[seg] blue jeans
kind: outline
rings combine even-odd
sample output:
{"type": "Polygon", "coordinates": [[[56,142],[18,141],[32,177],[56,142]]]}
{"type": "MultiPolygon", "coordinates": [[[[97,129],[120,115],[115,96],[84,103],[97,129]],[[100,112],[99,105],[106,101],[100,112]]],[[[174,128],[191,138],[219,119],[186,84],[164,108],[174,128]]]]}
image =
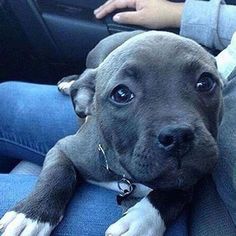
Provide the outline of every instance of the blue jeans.
{"type": "MultiPolygon", "coordinates": [[[[70,98],[60,94],[55,86],[43,85],[15,82],[8,82],[0,84],[0,158],[16,158],[33,162],[37,164],[42,165],[46,153],[58,140],[70,134],[74,134],[80,125],[74,112],[70,98]]],[[[67,235],[96,236],[103,235],[109,225],[119,219],[121,215],[121,210],[115,201],[116,197],[116,193],[112,191],[85,183],[80,188],[75,194],[67,209],[66,214],[63,220],[54,232],[54,235],[67,235]]],[[[28,175],[0,174],[0,215],[2,215],[18,201],[24,197],[31,191],[36,180],[36,177],[28,175]]],[[[182,236],[187,235],[187,214],[186,210],[179,219],[168,228],[166,235],[182,236]]]]}

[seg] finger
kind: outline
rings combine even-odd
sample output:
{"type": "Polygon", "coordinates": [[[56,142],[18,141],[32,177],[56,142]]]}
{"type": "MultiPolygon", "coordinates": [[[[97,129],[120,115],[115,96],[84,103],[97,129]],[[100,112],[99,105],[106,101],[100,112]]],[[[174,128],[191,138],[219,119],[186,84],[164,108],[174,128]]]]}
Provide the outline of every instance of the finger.
{"type": "Polygon", "coordinates": [[[107,1],[96,9],[95,10],[95,11],[99,9],[101,9],[106,6],[110,4],[110,3],[114,1],[115,0],[109,0],[107,1]]]}
{"type": "Polygon", "coordinates": [[[129,24],[142,26],[146,25],[145,24],[143,15],[141,11],[133,11],[129,12],[125,12],[119,13],[115,15],[114,14],[113,20],[116,22],[123,24],[129,24]]]}
{"type": "Polygon", "coordinates": [[[100,19],[117,9],[127,8],[128,7],[132,7],[132,4],[130,4],[131,1],[131,3],[134,1],[132,0],[127,0],[129,1],[123,0],[110,0],[103,5],[94,11],[96,18],[100,19]]]}
{"type": "Polygon", "coordinates": [[[136,0],[109,0],[102,5],[96,9],[95,8],[94,12],[98,12],[101,11],[101,10],[106,8],[111,5],[114,6],[116,6],[118,8],[124,8],[126,7],[135,8],[136,4],[136,0]]]}
{"type": "Polygon", "coordinates": [[[95,15],[105,7],[105,6],[110,4],[113,0],[108,0],[108,1],[104,3],[104,4],[100,6],[96,9],[95,8],[94,13],[95,15]]]}
{"type": "Polygon", "coordinates": [[[111,0],[109,1],[94,11],[95,16],[99,19],[103,18],[103,17],[117,9],[130,8],[135,8],[135,0],[111,0]]]}

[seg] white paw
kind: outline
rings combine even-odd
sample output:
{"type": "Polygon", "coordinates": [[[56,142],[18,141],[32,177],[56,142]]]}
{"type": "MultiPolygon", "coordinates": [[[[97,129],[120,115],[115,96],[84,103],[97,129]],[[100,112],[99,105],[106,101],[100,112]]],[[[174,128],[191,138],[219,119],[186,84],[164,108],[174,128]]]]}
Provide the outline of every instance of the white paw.
{"type": "Polygon", "coordinates": [[[75,81],[76,80],[73,80],[69,82],[62,82],[58,84],[58,89],[62,92],[68,95],[70,94],[70,88],[75,81]]]}
{"type": "Polygon", "coordinates": [[[107,236],[161,236],[164,234],[165,230],[165,225],[157,209],[154,208],[147,198],[144,198],[139,202],[128,210],[125,216],[120,219],[115,223],[110,226],[107,230],[105,234],[107,236]]]}
{"type": "Polygon", "coordinates": [[[32,220],[28,218],[27,219],[23,213],[19,213],[12,211],[10,211],[5,214],[0,221],[0,231],[2,232],[2,236],[19,236],[17,235],[24,236],[46,236],[50,235],[55,226],[53,226],[48,223],[42,223],[38,221],[32,220]]]}

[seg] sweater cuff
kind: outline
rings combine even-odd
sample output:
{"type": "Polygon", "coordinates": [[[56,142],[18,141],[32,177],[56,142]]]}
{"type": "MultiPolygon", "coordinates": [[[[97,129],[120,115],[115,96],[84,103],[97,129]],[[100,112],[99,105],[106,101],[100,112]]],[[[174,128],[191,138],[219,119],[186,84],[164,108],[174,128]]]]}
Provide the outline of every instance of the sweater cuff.
{"type": "Polygon", "coordinates": [[[183,14],[182,13],[180,33],[181,35],[192,39],[205,46],[212,48],[217,44],[219,44],[219,39],[217,33],[218,20],[220,7],[222,1],[220,0],[200,1],[202,0],[187,0],[184,5],[183,14]]]}

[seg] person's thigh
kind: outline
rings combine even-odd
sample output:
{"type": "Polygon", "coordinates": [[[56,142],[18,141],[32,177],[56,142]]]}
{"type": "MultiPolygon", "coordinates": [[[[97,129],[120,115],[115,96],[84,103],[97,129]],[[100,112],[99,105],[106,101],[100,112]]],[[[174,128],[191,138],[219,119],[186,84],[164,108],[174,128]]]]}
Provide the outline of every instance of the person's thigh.
{"type": "MultiPolygon", "coordinates": [[[[65,235],[72,236],[76,235],[91,236],[102,236],[110,225],[119,219],[123,212],[116,202],[116,192],[111,191],[100,187],[85,183],[78,187],[72,199],[67,208],[66,212],[62,221],[54,231],[52,235],[58,236],[59,235],[65,235]]],[[[29,194],[36,182],[37,177],[30,175],[4,174],[0,174],[0,197],[0,218],[18,202],[29,194]]],[[[184,213],[176,222],[171,225],[167,231],[166,236],[183,236],[187,235],[186,226],[186,216],[184,213]]]]}
{"type": "Polygon", "coordinates": [[[52,146],[60,139],[68,135],[75,133],[79,127],[79,123],[70,100],[69,96],[62,95],[58,90],[56,86],[34,84],[18,82],[6,82],[0,84],[0,159],[4,156],[27,160],[40,164],[43,162],[45,155],[52,146]]]}
{"type": "MultiPolygon", "coordinates": [[[[105,232],[109,225],[118,220],[121,215],[121,209],[116,203],[116,193],[94,185],[84,183],[80,186],[78,188],[69,204],[63,219],[56,229],[54,231],[52,235],[69,235],[73,236],[77,235],[90,236],[95,236],[104,235],[105,232]]],[[[28,195],[35,184],[37,177],[29,175],[20,175],[11,174],[7,175],[0,175],[0,217],[13,206],[17,202],[28,195]]]]}

